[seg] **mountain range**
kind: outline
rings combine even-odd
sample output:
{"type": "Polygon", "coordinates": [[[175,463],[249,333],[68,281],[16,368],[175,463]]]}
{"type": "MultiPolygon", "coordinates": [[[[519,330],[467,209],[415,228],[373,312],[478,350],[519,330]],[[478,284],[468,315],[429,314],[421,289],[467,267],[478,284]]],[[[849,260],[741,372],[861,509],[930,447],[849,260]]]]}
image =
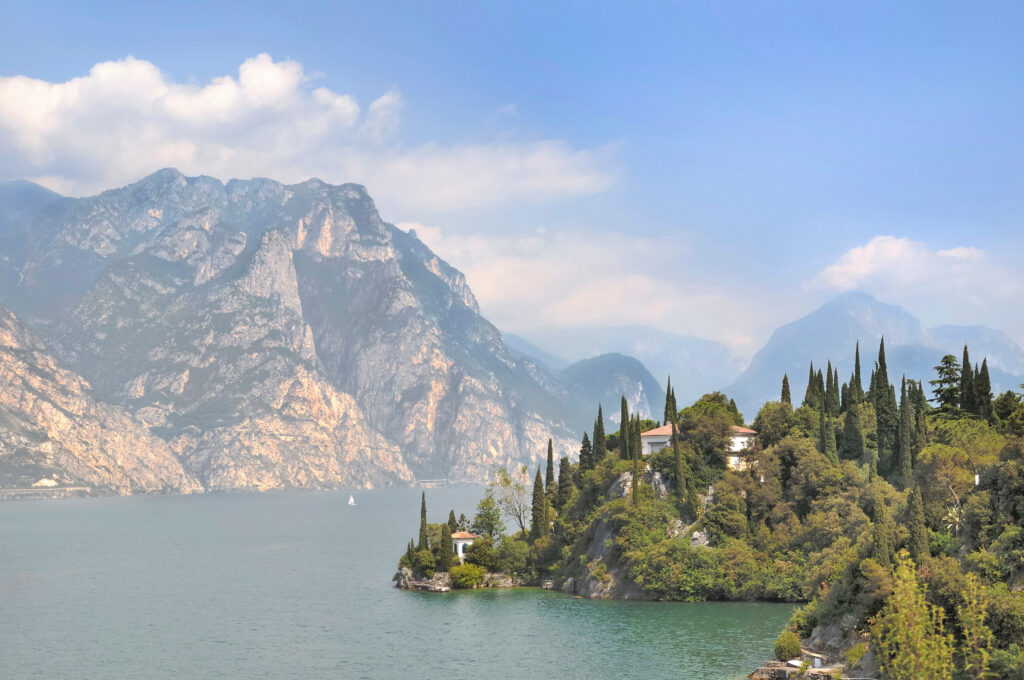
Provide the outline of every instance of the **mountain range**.
{"type": "Polygon", "coordinates": [[[0,299],[12,337],[28,338],[12,345],[0,365],[5,374],[36,375],[37,387],[22,392],[47,391],[54,405],[79,394],[95,412],[117,414],[92,419],[98,429],[107,421],[134,433],[132,456],[178,464],[181,474],[139,478],[96,456],[109,432],[86,442],[75,435],[72,419],[39,419],[37,399],[10,399],[0,407],[0,420],[10,425],[19,447],[0,450],[0,478],[23,484],[36,474],[89,485],[106,492],[299,488],[369,487],[428,478],[482,481],[495,467],[540,462],[551,436],[560,455],[574,450],[605,388],[628,394],[634,406],[648,408],[665,397],[640,363],[610,356],[561,374],[508,351],[498,330],[483,318],[463,275],[433,254],[417,237],[383,221],[363,186],[332,186],[315,179],[291,186],[264,179],[222,182],[166,169],[126,187],[83,199],[62,198],[27,183],[8,183],[2,189],[4,225],[0,238],[0,299]],[[52,455],[54,437],[79,442],[52,455]]]}

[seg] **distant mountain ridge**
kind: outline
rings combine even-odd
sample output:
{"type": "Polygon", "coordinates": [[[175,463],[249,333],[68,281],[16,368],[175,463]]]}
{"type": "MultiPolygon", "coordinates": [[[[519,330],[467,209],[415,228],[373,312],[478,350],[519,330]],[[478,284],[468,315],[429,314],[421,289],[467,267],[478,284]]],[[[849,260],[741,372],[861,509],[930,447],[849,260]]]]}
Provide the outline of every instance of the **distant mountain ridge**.
{"type": "Polygon", "coordinates": [[[960,356],[965,343],[969,346],[972,360],[979,363],[987,356],[994,391],[1015,388],[1024,378],[1024,351],[1002,332],[979,326],[941,326],[928,330],[914,317],[901,307],[881,302],[865,292],[848,292],[834,298],[804,317],[779,327],[763,348],[756,353],[748,367],[725,391],[736,400],[747,419],[751,420],[765,401],[779,399],[782,376],[788,374],[795,402],[802,400],[810,362],[818,369],[824,369],[828,361],[838,368],[840,380],[846,382],[852,374],[855,344],[859,341],[865,382],[877,355],[879,340],[885,336],[888,373],[892,381],[904,376],[926,382],[934,377],[934,367],[945,353],[960,356]]]}
{"type": "MultiPolygon", "coordinates": [[[[582,367],[565,383],[557,373],[510,353],[497,329],[483,318],[465,278],[415,237],[383,221],[363,186],[351,184],[332,186],[315,179],[289,186],[266,179],[220,181],[165,169],[129,186],[86,198],[43,200],[45,194],[29,191],[38,201],[14,217],[0,246],[0,300],[42,339],[55,359],[82,376],[99,402],[128,413],[148,432],[152,446],[139,448],[140,457],[171,450],[189,479],[208,489],[329,488],[407,483],[417,477],[484,481],[496,466],[541,462],[550,436],[560,456],[576,450],[583,427],[590,427],[595,402],[575,390],[592,388],[597,378],[582,367]]],[[[625,361],[619,386],[635,385],[638,404],[653,390],[649,376],[625,361]]],[[[0,450],[0,476],[10,459],[0,450]]],[[[108,482],[110,492],[131,487],[108,482]]]]}

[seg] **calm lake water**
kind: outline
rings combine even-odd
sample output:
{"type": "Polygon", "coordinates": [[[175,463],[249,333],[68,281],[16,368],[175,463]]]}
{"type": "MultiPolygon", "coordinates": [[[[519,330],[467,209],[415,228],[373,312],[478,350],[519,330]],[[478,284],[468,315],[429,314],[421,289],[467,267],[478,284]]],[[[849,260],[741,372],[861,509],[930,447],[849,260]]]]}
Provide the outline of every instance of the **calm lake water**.
{"type": "MultiPolygon", "coordinates": [[[[390,583],[397,558],[418,528],[419,489],[397,489],[356,493],[358,507],[347,507],[348,493],[304,493],[0,502],[0,678],[545,678],[581,679],[630,677],[723,680],[742,677],[770,655],[772,643],[790,615],[790,606],[754,603],[692,604],[593,601],[537,590],[459,592],[441,595],[397,591],[390,583]]],[[[429,521],[443,521],[451,507],[470,516],[483,490],[468,487],[427,490],[429,521]]]]}

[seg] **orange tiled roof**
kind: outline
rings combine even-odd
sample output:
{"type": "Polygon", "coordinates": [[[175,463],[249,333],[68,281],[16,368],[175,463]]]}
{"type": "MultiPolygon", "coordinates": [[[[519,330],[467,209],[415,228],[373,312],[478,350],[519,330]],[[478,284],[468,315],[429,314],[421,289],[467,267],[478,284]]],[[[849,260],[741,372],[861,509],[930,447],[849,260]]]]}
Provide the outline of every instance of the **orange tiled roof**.
{"type": "Polygon", "coordinates": [[[452,539],[474,539],[479,537],[472,533],[463,531],[459,531],[452,534],[452,539]]]}
{"type": "MultiPolygon", "coordinates": [[[[672,432],[672,428],[671,424],[667,424],[641,433],[641,437],[648,436],[669,436],[672,432]]],[[[753,435],[758,433],[751,429],[733,425],[730,430],[734,434],[748,434],[753,435]]]]}

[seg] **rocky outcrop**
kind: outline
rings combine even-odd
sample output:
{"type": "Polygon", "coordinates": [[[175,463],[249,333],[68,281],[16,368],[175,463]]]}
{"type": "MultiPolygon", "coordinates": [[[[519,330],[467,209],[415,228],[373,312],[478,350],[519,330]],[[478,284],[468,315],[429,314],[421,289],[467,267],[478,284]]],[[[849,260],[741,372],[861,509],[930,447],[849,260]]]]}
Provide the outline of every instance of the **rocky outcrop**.
{"type": "Polygon", "coordinates": [[[133,416],[184,465],[185,474],[211,489],[329,488],[407,483],[416,477],[479,481],[488,479],[494,467],[540,462],[549,436],[566,454],[577,448],[577,436],[568,428],[568,396],[557,379],[510,355],[497,330],[485,320],[462,274],[442,261],[414,236],[383,222],[363,186],[332,186],[314,179],[291,187],[267,180],[221,182],[165,169],[133,185],[89,198],[58,201],[14,229],[18,237],[0,242],[1,298],[39,334],[50,351],[91,384],[98,400],[114,404],[133,416]]]}
{"type": "Polygon", "coordinates": [[[80,495],[83,486],[95,493],[134,494],[202,491],[201,485],[185,471],[167,443],[154,435],[125,409],[105,404],[96,399],[90,384],[46,352],[41,343],[6,309],[0,309],[0,487],[46,489],[48,496],[80,495]]]}
{"type": "Polygon", "coordinates": [[[417,590],[441,593],[451,591],[451,580],[448,572],[439,572],[429,579],[416,579],[410,569],[403,567],[395,575],[392,580],[398,588],[406,590],[417,590]]]}

